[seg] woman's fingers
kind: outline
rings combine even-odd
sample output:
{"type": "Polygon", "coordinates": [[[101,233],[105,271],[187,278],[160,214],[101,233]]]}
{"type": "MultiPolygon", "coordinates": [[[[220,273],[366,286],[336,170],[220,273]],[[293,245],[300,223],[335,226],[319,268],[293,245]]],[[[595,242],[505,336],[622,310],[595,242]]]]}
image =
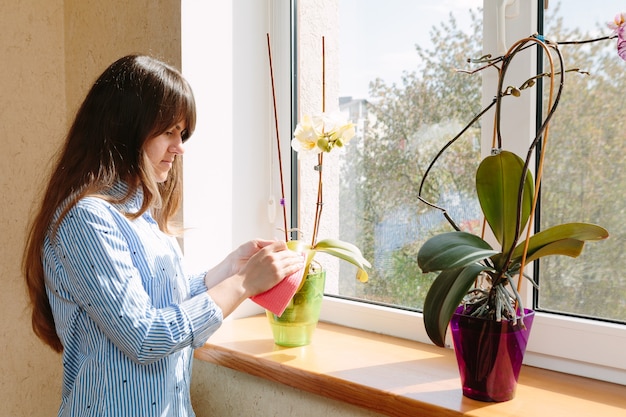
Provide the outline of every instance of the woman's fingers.
{"type": "Polygon", "coordinates": [[[296,272],[304,267],[304,258],[301,254],[288,250],[284,242],[276,241],[266,246],[251,257],[242,271],[246,277],[246,284],[252,292],[259,293],[268,290],[277,284],[286,277],[296,272]]]}

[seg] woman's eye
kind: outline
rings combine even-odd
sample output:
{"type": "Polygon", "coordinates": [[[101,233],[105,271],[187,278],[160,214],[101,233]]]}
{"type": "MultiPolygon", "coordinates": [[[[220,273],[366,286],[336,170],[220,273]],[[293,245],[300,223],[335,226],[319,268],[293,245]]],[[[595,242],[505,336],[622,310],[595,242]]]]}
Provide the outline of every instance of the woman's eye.
{"type": "Polygon", "coordinates": [[[186,129],[181,132],[181,137],[182,143],[185,143],[189,138],[189,134],[187,130],[186,129]]]}

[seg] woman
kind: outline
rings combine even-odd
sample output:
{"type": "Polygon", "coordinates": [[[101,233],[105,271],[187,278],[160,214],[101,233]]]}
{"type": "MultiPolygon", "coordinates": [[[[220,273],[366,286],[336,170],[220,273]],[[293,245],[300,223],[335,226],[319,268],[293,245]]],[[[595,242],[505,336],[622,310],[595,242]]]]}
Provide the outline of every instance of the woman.
{"type": "Polygon", "coordinates": [[[95,82],[76,115],[30,231],[23,266],[32,306],[32,322],[35,333],[56,351],[63,352],[64,375],[60,416],[193,416],[189,394],[193,349],[203,345],[225,318],[245,299],[267,290],[303,267],[301,256],[287,249],[284,242],[257,240],[243,244],[218,265],[202,275],[188,276],[184,271],[180,251],[172,234],[172,220],[181,203],[181,159],[186,141],[194,130],[196,114],[192,91],[179,72],[166,64],[146,56],[126,56],[113,63],[95,82]]]}

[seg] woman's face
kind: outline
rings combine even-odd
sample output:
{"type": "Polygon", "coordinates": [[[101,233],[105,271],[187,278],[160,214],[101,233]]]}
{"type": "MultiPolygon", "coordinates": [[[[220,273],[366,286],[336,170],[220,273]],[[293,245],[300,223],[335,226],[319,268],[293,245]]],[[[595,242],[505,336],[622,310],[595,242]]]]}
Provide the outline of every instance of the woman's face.
{"type": "Polygon", "coordinates": [[[167,180],[168,173],[172,167],[173,162],[177,155],[182,155],[184,152],[183,138],[186,138],[186,124],[183,120],[172,126],[162,134],[149,139],[143,144],[143,149],[154,170],[155,177],[158,182],[163,182],[167,180]]]}

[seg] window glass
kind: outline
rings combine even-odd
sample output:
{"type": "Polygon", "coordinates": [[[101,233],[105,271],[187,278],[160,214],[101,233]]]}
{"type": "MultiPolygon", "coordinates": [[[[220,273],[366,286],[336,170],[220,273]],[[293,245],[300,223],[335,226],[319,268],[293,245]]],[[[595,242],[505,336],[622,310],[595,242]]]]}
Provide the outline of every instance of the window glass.
{"type": "Polygon", "coordinates": [[[600,224],[609,230],[610,238],[605,241],[587,244],[580,258],[546,257],[541,262],[539,272],[540,289],[537,308],[542,310],[602,318],[624,322],[626,318],[626,257],[621,255],[626,237],[624,215],[626,200],[622,191],[626,186],[626,135],[626,119],[624,109],[624,94],[626,90],[625,63],[616,53],[616,40],[578,45],[567,45],[564,41],[590,39],[610,34],[606,24],[625,7],[623,0],[605,0],[593,3],[593,8],[587,0],[569,0],[550,3],[550,7],[545,13],[545,35],[559,42],[567,69],[578,68],[590,74],[584,75],[574,72],[566,72],[564,92],[549,131],[541,205],[541,228],[564,222],[582,221],[600,224]]]}
{"type": "MultiPolygon", "coordinates": [[[[340,238],[357,244],[373,265],[368,285],[357,283],[354,268],[342,262],[339,281],[327,288],[327,294],[420,310],[432,276],[420,273],[415,255],[422,243],[434,233],[450,229],[441,212],[418,201],[420,181],[432,157],[480,110],[481,78],[454,70],[467,67],[466,59],[481,56],[482,1],[429,3],[400,0],[385,1],[339,0],[340,107],[357,126],[357,138],[342,156],[340,200],[340,238]],[[393,21],[394,31],[379,21],[393,21]]],[[[623,61],[616,55],[616,40],[581,45],[561,45],[567,68],[579,68],[591,75],[567,72],[564,93],[550,128],[539,225],[542,229],[558,223],[580,221],[598,223],[610,230],[610,240],[587,244],[580,258],[544,257],[537,275],[541,288],[535,307],[539,310],[626,321],[626,279],[621,272],[626,261],[619,250],[625,236],[621,220],[626,202],[620,190],[626,185],[626,171],[616,168],[624,165],[625,123],[622,100],[626,85],[623,61]]],[[[438,160],[422,189],[422,197],[446,209],[463,229],[477,232],[481,219],[473,188],[473,171],[479,156],[480,123],[476,124],[438,160]]],[[[559,41],[588,39],[609,34],[606,23],[623,9],[623,1],[606,0],[589,9],[585,0],[573,0],[565,2],[550,2],[544,18],[546,37],[559,41]]]]}
{"type": "MultiPolygon", "coordinates": [[[[433,276],[421,274],[416,261],[416,254],[422,243],[435,233],[452,229],[439,210],[431,208],[418,200],[424,170],[440,149],[464,127],[481,108],[481,76],[460,73],[454,70],[467,67],[467,59],[480,56],[482,41],[482,0],[442,2],[339,0],[340,107],[357,126],[357,136],[342,155],[340,197],[340,239],[356,243],[372,263],[369,282],[365,286],[354,279],[355,268],[342,262],[339,282],[326,286],[327,294],[420,310],[433,276]]],[[[444,208],[464,230],[479,232],[480,212],[475,196],[473,172],[480,157],[480,124],[475,124],[434,166],[422,190],[422,197],[444,208]]]]}

